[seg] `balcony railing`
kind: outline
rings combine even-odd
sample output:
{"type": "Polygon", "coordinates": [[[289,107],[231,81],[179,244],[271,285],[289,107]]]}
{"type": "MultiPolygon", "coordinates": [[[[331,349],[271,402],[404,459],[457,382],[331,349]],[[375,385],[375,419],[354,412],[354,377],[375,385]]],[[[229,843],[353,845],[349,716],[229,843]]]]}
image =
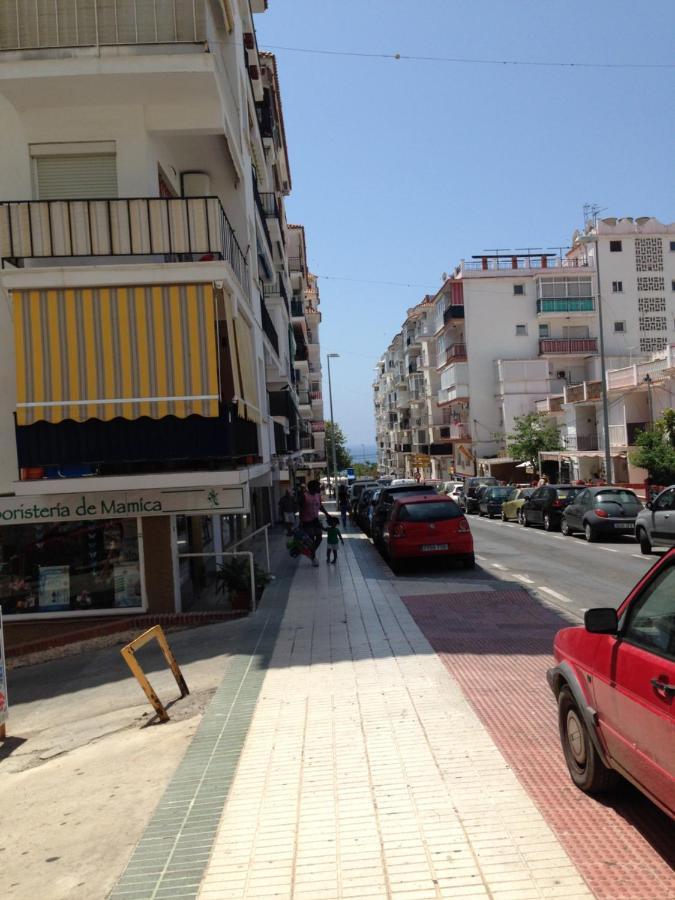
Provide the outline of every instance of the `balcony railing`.
{"type": "Polygon", "coordinates": [[[196,0],[103,0],[53,0],[49,3],[32,0],[0,0],[0,50],[30,50],[66,47],[89,47],[125,45],[187,43],[202,43],[206,41],[205,4],[196,0]]]}
{"type": "Polygon", "coordinates": [[[250,295],[247,262],[219,199],[215,197],[175,198],[134,198],[19,201],[0,202],[0,256],[3,267],[7,261],[17,265],[28,259],[86,258],[93,257],[163,257],[163,261],[205,261],[216,258],[228,261],[245,293],[250,295]]]}
{"type": "Polygon", "coordinates": [[[310,399],[313,401],[322,401],[322,392],[320,391],[311,391],[310,394],[310,399]]]}
{"type": "Polygon", "coordinates": [[[298,318],[304,318],[304,305],[302,301],[293,299],[291,302],[291,316],[298,318]]]}
{"type": "Polygon", "coordinates": [[[272,250],[272,242],[267,222],[267,216],[260,192],[259,191],[255,171],[253,171],[252,176],[253,191],[256,205],[260,220],[270,251],[272,250]]]}
{"type": "Polygon", "coordinates": [[[596,338],[589,338],[585,339],[541,339],[539,342],[539,354],[550,354],[567,353],[572,354],[597,353],[598,345],[596,338]]]}
{"type": "Polygon", "coordinates": [[[464,305],[463,304],[457,304],[447,307],[444,312],[443,317],[444,325],[454,319],[464,318],[464,305]]]}
{"type": "Polygon", "coordinates": [[[313,433],[325,433],[325,422],[321,421],[311,421],[311,429],[313,433]]]}
{"type": "Polygon", "coordinates": [[[279,355],[279,341],[277,332],[272,319],[263,300],[261,300],[261,314],[263,331],[270,341],[277,355],[279,355]]]}
{"type": "Polygon", "coordinates": [[[483,256],[467,261],[462,261],[461,268],[468,271],[494,271],[532,269],[586,268],[590,265],[586,258],[577,259],[534,254],[530,256],[515,255],[495,256],[483,256]]]}
{"type": "Polygon", "coordinates": [[[593,451],[598,450],[598,438],[597,434],[593,433],[592,434],[572,435],[565,437],[564,442],[566,449],[584,451],[593,451]]]}
{"type": "Polygon", "coordinates": [[[537,300],[537,313],[582,313],[593,312],[595,308],[594,298],[589,297],[587,298],[556,298],[546,299],[542,298],[537,300]]]}
{"type": "Polygon", "coordinates": [[[454,344],[447,348],[446,355],[446,364],[452,362],[459,360],[465,360],[467,356],[466,344],[462,343],[454,344]]]}
{"type": "Polygon", "coordinates": [[[608,389],[617,389],[627,387],[636,387],[641,384],[645,384],[645,379],[648,375],[652,380],[659,380],[665,377],[667,371],[673,368],[675,360],[675,348],[669,347],[665,358],[657,359],[619,369],[610,370],[607,374],[608,389]]]}
{"type": "Polygon", "coordinates": [[[281,297],[283,300],[290,315],[290,308],[287,291],[282,276],[278,274],[276,282],[271,284],[265,283],[263,285],[263,291],[264,297],[281,297]]]}
{"type": "Polygon", "coordinates": [[[303,258],[298,256],[296,257],[288,257],[288,263],[289,271],[293,273],[304,273],[306,269],[303,258]]]}

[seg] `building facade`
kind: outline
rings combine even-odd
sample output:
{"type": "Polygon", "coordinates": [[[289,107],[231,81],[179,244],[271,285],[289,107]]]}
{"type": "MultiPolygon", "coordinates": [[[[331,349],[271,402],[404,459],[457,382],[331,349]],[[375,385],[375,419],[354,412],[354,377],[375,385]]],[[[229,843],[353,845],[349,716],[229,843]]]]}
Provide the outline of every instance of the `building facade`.
{"type": "Polygon", "coordinates": [[[4,134],[0,176],[0,597],[11,640],[22,641],[73,619],[219,607],[216,554],[273,518],[280,489],[291,480],[316,408],[301,416],[293,297],[310,295],[309,275],[300,286],[292,259],[297,253],[283,207],[291,182],[275,57],[258,52],[252,13],[263,12],[267,3],[200,0],[171,7],[133,0],[112,10],[106,0],[82,0],[74,17],[66,5],[46,9],[0,0],[0,125],[4,134]],[[290,397],[279,416],[278,396],[290,397]]]}
{"type": "MultiPolygon", "coordinates": [[[[481,254],[461,262],[436,294],[410,311],[402,330],[378,364],[375,395],[377,437],[380,469],[403,476],[419,473],[424,477],[442,479],[475,473],[512,474],[513,461],[507,457],[507,439],[517,417],[536,410],[538,402],[600,379],[599,315],[597,257],[600,253],[600,281],[606,369],[616,369],[650,359],[651,352],[665,349],[675,330],[675,243],[672,239],[675,227],[648,218],[601,221],[574,235],[569,253],[481,254]],[[418,358],[412,361],[405,353],[411,330],[421,329],[418,358]],[[413,425],[412,430],[401,433],[400,423],[413,425]],[[395,386],[396,373],[408,383],[395,386]]],[[[591,451],[602,445],[602,427],[596,416],[579,416],[578,426],[566,430],[565,439],[581,452],[591,451]]]]}

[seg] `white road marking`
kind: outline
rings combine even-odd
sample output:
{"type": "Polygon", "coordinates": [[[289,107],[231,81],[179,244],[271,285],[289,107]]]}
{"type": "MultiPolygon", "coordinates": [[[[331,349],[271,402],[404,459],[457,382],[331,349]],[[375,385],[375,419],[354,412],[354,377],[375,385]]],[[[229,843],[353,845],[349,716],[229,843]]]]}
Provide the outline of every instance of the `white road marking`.
{"type": "Polygon", "coordinates": [[[482,555],[478,554],[475,554],[476,559],[481,560],[481,561],[486,559],[486,557],[482,555]]]}
{"type": "Polygon", "coordinates": [[[644,555],[640,554],[631,554],[632,557],[638,559],[645,561],[646,559],[646,557],[644,555]]]}
{"type": "Polygon", "coordinates": [[[515,573],[513,572],[512,577],[527,584],[534,584],[533,580],[527,576],[515,573]]]}
{"type": "Polygon", "coordinates": [[[618,553],[619,552],[617,549],[604,547],[600,547],[599,549],[602,549],[608,552],[618,553]]]}
{"type": "Polygon", "coordinates": [[[542,591],[560,601],[566,603],[573,603],[573,600],[561,594],[556,591],[545,586],[538,586],[537,589],[542,591]]]}
{"type": "Polygon", "coordinates": [[[495,568],[501,570],[506,571],[506,567],[498,563],[491,563],[490,565],[495,568]]]}

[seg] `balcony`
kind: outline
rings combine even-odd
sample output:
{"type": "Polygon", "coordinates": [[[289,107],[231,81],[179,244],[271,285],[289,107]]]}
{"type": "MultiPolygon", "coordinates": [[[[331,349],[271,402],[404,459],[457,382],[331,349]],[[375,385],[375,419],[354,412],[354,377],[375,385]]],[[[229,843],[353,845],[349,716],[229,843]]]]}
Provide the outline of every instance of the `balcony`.
{"type": "Polygon", "coordinates": [[[325,433],[325,421],[311,421],[311,429],[313,433],[325,433]]]}
{"type": "Polygon", "coordinates": [[[315,402],[322,401],[322,392],[320,391],[310,391],[310,397],[311,401],[315,402]]]}
{"type": "Polygon", "coordinates": [[[0,50],[10,51],[127,45],[175,44],[179,43],[202,44],[206,42],[205,3],[167,0],[161,4],[150,0],[84,0],[39,4],[25,0],[0,0],[0,50]]]}
{"type": "Polygon", "coordinates": [[[0,202],[0,257],[3,268],[7,262],[20,267],[26,260],[75,258],[79,259],[124,257],[146,260],[159,257],[161,262],[190,262],[222,259],[228,262],[245,294],[249,296],[248,265],[218,197],[172,198],[145,198],[56,200],[0,202]]]}
{"type": "Polygon", "coordinates": [[[539,355],[554,354],[592,354],[598,352],[598,343],[596,338],[586,338],[582,339],[539,339],[539,355]]]}
{"type": "Polygon", "coordinates": [[[264,299],[261,299],[261,314],[263,330],[273,347],[278,357],[279,355],[279,341],[277,332],[272,319],[265,304],[264,299]]]}
{"type": "Polygon", "coordinates": [[[451,305],[444,310],[443,319],[445,325],[446,325],[453,320],[458,319],[463,319],[465,314],[464,311],[464,305],[462,304],[451,305]]]}
{"type": "Polygon", "coordinates": [[[548,314],[592,313],[595,309],[594,299],[591,296],[586,298],[541,298],[537,300],[537,315],[548,314]]]}
{"type": "Polygon", "coordinates": [[[267,222],[267,216],[260,192],[258,187],[257,178],[254,170],[252,173],[252,180],[253,190],[256,207],[261,225],[271,254],[272,254],[272,241],[267,222]]]}
{"type": "Polygon", "coordinates": [[[453,362],[467,359],[467,351],[465,343],[457,343],[448,347],[446,352],[445,365],[453,362]]]}
{"type": "Polygon", "coordinates": [[[544,399],[535,401],[535,409],[537,413],[546,415],[547,414],[559,412],[562,410],[562,405],[564,401],[564,395],[552,395],[544,399]]]}
{"type": "Polygon", "coordinates": [[[608,390],[614,390],[637,387],[645,384],[645,379],[648,375],[652,380],[660,380],[666,377],[667,373],[675,367],[675,346],[667,347],[665,358],[651,360],[646,362],[618,369],[607,371],[608,390]]]}
{"type": "Polygon", "coordinates": [[[288,294],[282,276],[277,274],[277,281],[271,284],[265,283],[263,285],[263,294],[265,298],[275,298],[279,297],[283,299],[285,306],[290,315],[290,308],[288,294]]]}
{"type": "Polygon", "coordinates": [[[648,422],[633,422],[624,424],[609,426],[610,444],[613,447],[627,447],[635,445],[638,433],[648,430],[650,426],[648,422]]]}
{"type": "Polygon", "coordinates": [[[289,271],[292,273],[306,274],[306,266],[304,261],[302,257],[297,256],[295,257],[288,257],[288,263],[289,271]]]}
{"type": "Polygon", "coordinates": [[[565,448],[569,450],[588,451],[596,451],[599,449],[598,442],[598,436],[596,432],[589,434],[580,434],[567,436],[564,440],[565,448]]]}
{"type": "Polygon", "coordinates": [[[82,422],[67,420],[57,423],[41,421],[29,425],[15,426],[19,468],[55,468],[55,478],[63,466],[87,466],[100,476],[222,469],[232,468],[240,458],[258,457],[257,428],[255,423],[238,418],[227,404],[221,404],[219,415],[214,417],[193,415],[183,419],[172,416],[156,419],[145,417],[132,420],[117,418],[107,421],[92,419],[82,422]]]}
{"type": "Polygon", "coordinates": [[[585,258],[575,259],[551,255],[545,254],[531,254],[479,255],[475,256],[469,261],[462,261],[460,267],[462,271],[487,271],[492,272],[501,271],[510,272],[514,270],[568,269],[589,268],[589,261],[585,258]]]}
{"type": "Polygon", "coordinates": [[[294,318],[300,318],[305,319],[304,309],[304,305],[302,300],[293,299],[291,302],[291,316],[294,318]]]}

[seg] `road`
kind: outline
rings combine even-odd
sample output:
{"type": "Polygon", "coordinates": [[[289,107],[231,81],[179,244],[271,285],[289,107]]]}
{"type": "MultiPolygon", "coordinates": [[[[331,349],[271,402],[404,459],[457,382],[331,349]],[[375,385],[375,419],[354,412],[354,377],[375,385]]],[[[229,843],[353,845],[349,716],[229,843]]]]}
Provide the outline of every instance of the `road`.
{"type": "Polygon", "coordinates": [[[517,581],[549,603],[580,619],[587,608],[599,606],[618,606],[632,587],[658,558],[657,554],[642,556],[637,542],[624,535],[615,540],[589,543],[582,537],[565,537],[559,533],[549,533],[537,528],[525,528],[517,524],[485,519],[474,515],[469,517],[479,566],[492,574],[504,579],[517,581]]]}

